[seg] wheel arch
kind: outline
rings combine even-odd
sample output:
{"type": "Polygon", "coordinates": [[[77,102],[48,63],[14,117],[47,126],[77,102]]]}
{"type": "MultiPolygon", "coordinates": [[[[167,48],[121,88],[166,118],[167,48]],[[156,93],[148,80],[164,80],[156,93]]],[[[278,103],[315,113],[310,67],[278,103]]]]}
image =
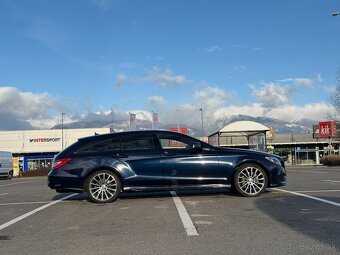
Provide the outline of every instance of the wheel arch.
{"type": "Polygon", "coordinates": [[[87,192],[87,187],[86,183],[90,175],[96,172],[97,171],[101,170],[105,170],[110,171],[116,174],[118,177],[121,183],[121,188],[123,191],[124,185],[123,178],[121,174],[117,169],[107,166],[98,166],[94,168],[87,172],[83,179],[82,186],[84,192],[87,192]]]}
{"type": "MultiPolygon", "coordinates": [[[[237,164],[236,164],[231,178],[232,178],[231,180],[234,180],[234,177],[237,169],[244,165],[249,164],[254,164],[260,167],[265,171],[267,178],[267,188],[269,188],[271,184],[271,174],[270,176],[269,172],[265,166],[260,162],[256,160],[244,160],[246,161],[241,161],[237,164]]],[[[232,187],[233,185],[233,181],[231,183],[232,187]]]]}

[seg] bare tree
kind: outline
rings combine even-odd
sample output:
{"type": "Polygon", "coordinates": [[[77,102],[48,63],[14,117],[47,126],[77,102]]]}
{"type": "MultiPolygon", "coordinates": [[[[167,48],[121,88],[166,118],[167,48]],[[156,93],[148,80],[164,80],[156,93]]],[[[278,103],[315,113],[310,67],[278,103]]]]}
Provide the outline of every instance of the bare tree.
{"type": "Polygon", "coordinates": [[[340,121],[340,71],[338,71],[337,76],[337,85],[334,91],[330,97],[330,103],[332,108],[330,112],[328,114],[328,118],[340,121]]]}

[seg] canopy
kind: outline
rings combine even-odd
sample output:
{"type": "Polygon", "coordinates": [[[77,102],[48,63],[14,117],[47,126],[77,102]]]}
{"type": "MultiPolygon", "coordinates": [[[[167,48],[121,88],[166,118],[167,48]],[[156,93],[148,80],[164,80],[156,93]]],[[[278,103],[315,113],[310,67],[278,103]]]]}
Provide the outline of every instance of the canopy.
{"type": "Polygon", "coordinates": [[[250,121],[238,121],[230,124],[224,127],[214,134],[219,133],[219,136],[247,136],[247,137],[258,134],[262,133],[266,134],[265,133],[270,130],[268,127],[256,122],[250,121]]]}
{"type": "Polygon", "coordinates": [[[266,132],[270,130],[268,127],[256,122],[250,121],[238,121],[228,125],[216,132],[212,134],[208,137],[210,143],[211,139],[213,141],[212,144],[217,144],[217,146],[220,146],[220,138],[224,138],[226,143],[228,136],[232,142],[232,137],[246,137],[247,139],[249,148],[257,150],[265,151],[267,143],[266,132]]]}

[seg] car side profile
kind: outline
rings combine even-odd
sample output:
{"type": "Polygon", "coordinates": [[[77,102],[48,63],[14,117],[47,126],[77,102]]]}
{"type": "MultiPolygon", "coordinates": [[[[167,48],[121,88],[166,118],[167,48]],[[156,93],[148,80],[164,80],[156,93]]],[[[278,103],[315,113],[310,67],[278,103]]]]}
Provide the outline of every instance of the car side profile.
{"type": "Polygon", "coordinates": [[[286,173],[283,159],[275,155],[266,153],[247,150],[215,147],[189,136],[179,133],[157,130],[137,131],[113,133],[82,138],[72,145],[60,152],[54,159],[52,168],[48,175],[48,186],[58,192],[87,192],[91,201],[98,203],[104,203],[111,202],[117,199],[121,192],[136,191],[160,191],[223,188],[232,188],[242,196],[251,197],[257,196],[264,192],[266,188],[287,185],[286,173]]]}

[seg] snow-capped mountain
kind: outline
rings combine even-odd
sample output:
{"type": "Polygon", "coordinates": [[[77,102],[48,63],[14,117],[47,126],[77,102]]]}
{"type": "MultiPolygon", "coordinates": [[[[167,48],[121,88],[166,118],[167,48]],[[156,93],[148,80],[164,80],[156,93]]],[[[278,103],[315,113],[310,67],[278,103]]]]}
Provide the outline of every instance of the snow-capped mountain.
{"type": "MultiPolygon", "coordinates": [[[[254,117],[246,115],[223,115],[216,119],[214,122],[210,123],[205,122],[204,125],[205,130],[204,135],[208,135],[218,130],[231,123],[244,120],[257,122],[269,127],[274,127],[277,134],[311,133],[313,129],[313,126],[319,122],[304,118],[296,118],[293,122],[289,122],[277,119],[265,117],[254,117]]],[[[88,116],[80,121],[69,123],[64,123],[64,128],[90,128],[109,127],[116,131],[121,131],[128,130],[128,114],[119,115],[103,113],[96,117],[92,116],[88,116]]],[[[136,119],[136,126],[138,130],[146,130],[151,129],[152,125],[150,113],[145,111],[133,111],[137,114],[136,119]]],[[[180,123],[181,127],[187,127],[190,135],[198,137],[201,136],[201,125],[193,126],[187,123],[180,123]]],[[[164,123],[160,122],[157,127],[160,129],[167,129],[171,127],[177,127],[177,123],[164,123]]],[[[51,129],[60,129],[62,125],[58,124],[51,129]]]]}
{"type": "Polygon", "coordinates": [[[317,121],[310,120],[305,118],[301,118],[294,122],[289,122],[277,119],[266,117],[254,117],[246,115],[234,115],[230,116],[224,117],[218,119],[213,123],[209,126],[209,133],[216,131],[227,125],[237,121],[244,121],[244,120],[257,122],[269,127],[275,127],[276,133],[281,134],[307,133],[312,132],[314,124],[317,124],[317,121]]]}

